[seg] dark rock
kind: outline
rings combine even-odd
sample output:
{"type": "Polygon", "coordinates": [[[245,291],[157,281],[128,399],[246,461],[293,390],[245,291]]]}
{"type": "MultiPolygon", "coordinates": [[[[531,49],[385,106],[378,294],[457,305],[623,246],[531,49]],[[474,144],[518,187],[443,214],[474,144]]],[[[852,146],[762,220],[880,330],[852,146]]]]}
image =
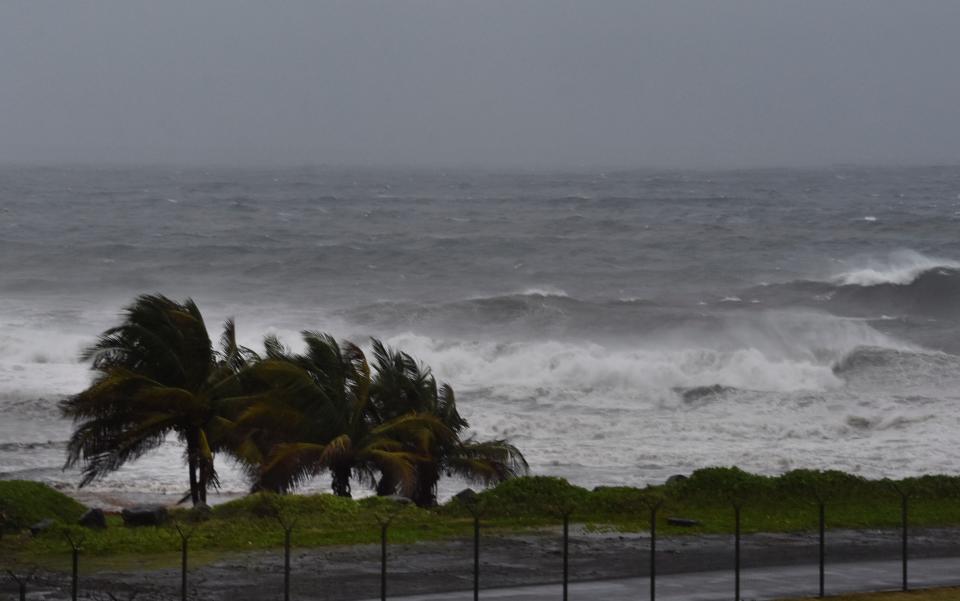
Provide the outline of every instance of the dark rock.
{"type": "Polygon", "coordinates": [[[106,529],[107,527],[106,517],[102,509],[94,508],[89,510],[79,519],[78,524],[85,527],[95,529],[106,529]]]}
{"type": "Polygon", "coordinates": [[[48,530],[55,525],[55,520],[48,518],[40,521],[30,526],[29,530],[33,536],[37,536],[48,530]]]}
{"type": "Polygon", "coordinates": [[[121,514],[125,525],[129,527],[152,526],[158,526],[166,523],[169,517],[167,509],[163,506],[159,505],[145,505],[124,509],[121,514]]]}
{"type": "Polygon", "coordinates": [[[676,389],[681,395],[684,402],[690,404],[706,401],[714,400],[723,395],[736,390],[734,387],[718,385],[696,387],[687,389],[676,389]]]}
{"type": "Polygon", "coordinates": [[[400,495],[388,495],[381,498],[389,500],[400,505],[410,505],[414,503],[410,498],[400,495]]]}
{"type": "Polygon", "coordinates": [[[478,494],[473,489],[467,488],[453,496],[453,499],[461,503],[468,505],[474,503],[478,500],[478,494]]]}
{"type": "Polygon", "coordinates": [[[669,476],[664,484],[668,485],[677,484],[687,480],[688,476],[677,474],[669,476]]]}
{"type": "Polygon", "coordinates": [[[210,506],[204,503],[200,503],[192,508],[188,513],[189,520],[193,522],[205,522],[211,519],[213,514],[210,506]]]}
{"type": "Polygon", "coordinates": [[[668,517],[666,522],[670,525],[682,527],[692,527],[701,525],[701,522],[699,520],[684,518],[668,517]]]}

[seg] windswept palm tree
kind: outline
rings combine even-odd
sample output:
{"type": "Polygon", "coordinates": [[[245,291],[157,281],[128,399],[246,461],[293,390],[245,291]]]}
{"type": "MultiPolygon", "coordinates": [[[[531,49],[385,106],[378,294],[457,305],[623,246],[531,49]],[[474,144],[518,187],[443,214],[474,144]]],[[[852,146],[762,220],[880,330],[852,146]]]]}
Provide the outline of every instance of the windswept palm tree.
{"type": "Polygon", "coordinates": [[[235,432],[245,439],[234,447],[254,484],[254,488],[285,492],[326,471],[330,472],[333,492],[340,496],[351,496],[351,479],[370,484],[380,475],[398,483],[404,490],[414,490],[415,466],[420,459],[406,442],[415,438],[450,439],[452,435],[435,416],[406,412],[382,421],[371,415],[369,366],[361,349],[348,342],[340,344],[329,334],[303,331],[306,353],[292,355],[275,337],[266,338],[267,358],[252,373],[268,368],[275,373],[263,382],[273,381],[277,394],[263,396],[256,402],[249,404],[235,419],[235,432]]]}
{"type": "MultiPolygon", "coordinates": [[[[456,475],[470,481],[490,485],[527,472],[528,466],[521,452],[514,446],[503,440],[479,442],[471,438],[461,441],[461,435],[470,424],[458,413],[454,391],[451,386],[444,384],[438,387],[430,369],[405,353],[387,348],[381,341],[373,339],[374,375],[371,385],[371,395],[375,415],[380,419],[389,419],[407,412],[435,416],[453,436],[443,437],[422,437],[404,440],[417,460],[415,488],[407,494],[417,505],[425,507],[436,505],[437,485],[442,474],[456,475]]],[[[377,494],[394,494],[398,483],[385,474],[378,484],[377,494]]]]}
{"type": "Polygon", "coordinates": [[[221,410],[228,399],[242,394],[236,376],[255,355],[236,343],[234,322],[227,321],[218,351],[213,348],[201,312],[192,300],[177,302],[161,295],[142,295],[125,310],[122,324],[108,330],[81,357],[92,362],[96,375],[89,388],[61,402],[63,416],[74,419],[75,428],[68,444],[66,467],[81,465],[83,475],[80,486],[85,486],[160,446],[169,434],[174,434],[184,443],[190,488],[189,497],[194,505],[205,502],[208,488],[219,486],[214,460],[229,423],[222,418],[221,410]]]}

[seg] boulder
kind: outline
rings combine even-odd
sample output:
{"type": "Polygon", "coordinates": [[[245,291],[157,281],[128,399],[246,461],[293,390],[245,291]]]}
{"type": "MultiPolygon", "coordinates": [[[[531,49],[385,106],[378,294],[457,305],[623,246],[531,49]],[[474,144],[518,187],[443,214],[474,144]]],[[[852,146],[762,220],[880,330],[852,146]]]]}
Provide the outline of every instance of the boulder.
{"type": "Polygon", "coordinates": [[[668,484],[666,485],[678,484],[688,479],[688,477],[684,475],[678,474],[669,476],[664,484],[668,484]]]}
{"type": "Polygon", "coordinates": [[[189,510],[188,515],[190,520],[194,522],[204,522],[210,520],[212,517],[212,508],[208,505],[204,503],[200,503],[189,510]]]}
{"type": "Polygon", "coordinates": [[[124,509],[121,514],[125,525],[129,527],[154,526],[164,525],[168,520],[169,516],[166,506],[158,505],[145,505],[124,509]]]}
{"type": "Polygon", "coordinates": [[[453,499],[458,502],[469,505],[475,503],[480,495],[470,488],[466,488],[453,496],[453,499]]]}
{"type": "Polygon", "coordinates": [[[29,527],[32,536],[37,536],[48,530],[55,525],[55,520],[48,518],[36,523],[29,527]]]}
{"type": "Polygon", "coordinates": [[[93,508],[84,513],[82,517],[79,519],[78,524],[87,528],[96,529],[106,529],[107,527],[106,517],[102,509],[97,508],[93,508]]]}
{"type": "Polygon", "coordinates": [[[698,520],[686,518],[668,517],[666,522],[670,525],[682,527],[693,527],[701,525],[701,522],[698,520]]]}
{"type": "Polygon", "coordinates": [[[412,505],[413,501],[409,498],[401,495],[388,495],[381,498],[387,499],[399,505],[412,505]]]}

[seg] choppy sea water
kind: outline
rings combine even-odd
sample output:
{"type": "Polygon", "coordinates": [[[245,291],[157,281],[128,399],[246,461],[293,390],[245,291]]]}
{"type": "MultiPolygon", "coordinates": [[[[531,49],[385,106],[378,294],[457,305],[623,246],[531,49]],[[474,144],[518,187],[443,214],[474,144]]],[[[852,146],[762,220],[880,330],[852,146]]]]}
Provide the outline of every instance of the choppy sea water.
{"type": "MultiPolygon", "coordinates": [[[[842,469],[872,477],[954,471],[960,455],[960,168],[780,170],[715,172],[517,173],[302,169],[4,168],[0,178],[0,477],[40,479],[70,490],[78,474],[61,470],[70,425],[57,417],[57,400],[83,388],[91,376],[77,355],[140,292],[196,298],[214,335],[225,317],[236,317],[242,342],[256,348],[265,333],[275,333],[296,348],[299,329],[320,329],[365,345],[373,334],[423,360],[456,389],[462,411],[480,437],[508,437],[525,452],[535,473],[559,475],[586,486],[656,482],[707,465],[731,465],[770,474],[801,467],[842,469]]],[[[83,492],[106,504],[180,495],[186,487],[181,450],[174,442],[83,492]]],[[[247,488],[238,471],[223,458],[219,467],[227,496],[247,488]]]]}

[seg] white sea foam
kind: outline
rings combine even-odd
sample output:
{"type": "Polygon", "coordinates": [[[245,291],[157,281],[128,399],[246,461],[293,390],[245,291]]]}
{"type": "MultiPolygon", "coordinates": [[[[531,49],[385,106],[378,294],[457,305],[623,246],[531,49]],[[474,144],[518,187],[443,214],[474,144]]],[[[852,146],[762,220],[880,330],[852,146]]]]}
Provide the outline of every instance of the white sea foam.
{"type": "Polygon", "coordinates": [[[568,298],[569,294],[565,291],[559,288],[551,286],[540,286],[536,287],[527,288],[515,293],[516,294],[522,296],[534,296],[555,297],[568,298]]]}
{"type": "Polygon", "coordinates": [[[769,312],[744,321],[734,320],[716,336],[702,337],[679,330],[666,339],[641,341],[636,348],[610,347],[591,342],[537,341],[508,343],[440,340],[412,332],[388,338],[388,342],[431,364],[439,376],[465,388],[493,388],[501,394],[518,398],[575,390],[606,398],[661,399],[678,389],[717,385],[748,390],[783,392],[832,389],[843,383],[832,371],[833,363],[859,347],[910,348],[872,329],[867,323],[815,314],[789,314],[769,312]]]}
{"type": "MultiPolygon", "coordinates": [[[[910,347],[871,329],[865,322],[834,319],[814,314],[793,317],[771,314],[754,328],[735,328],[743,337],[739,348],[676,347],[676,340],[634,349],[612,348],[597,344],[553,341],[508,343],[449,341],[407,332],[387,340],[431,364],[440,378],[451,381],[460,394],[462,410],[480,435],[509,437],[523,448],[536,471],[570,477],[584,485],[662,481],[668,474],[705,465],[736,465],[766,473],[798,467],[834,467],[874,477],[911,470],[917,458],[910,455],[865,452],[864,439],[876,440],[889,451],[900,447],[905,431],[921,431],[942,444],[952,436],[949,426],[936,423],[928,417],[942,410],[946,401],[932,400],[919,406],[903,402],[901,389],[916,390],[913,382],[899,382],[896,373],[864,395],[831,369],[834,362],[859,348],[906,349],[910,347]],[[697,404],[683,402],[677,391],[716,384],[732,389],[697,404]],[[869,429],[852,429],[849,421],[866,420],[869,429]]],[[[923,465],[944,469],[955,453],[935,450],[933,442],[924,445],[923,465]]],[[[894,359],[926,361],[925,357],[891,351],[894,359]]]]}
{"type": "Polygon", "coordinates": [[[522,399],[538,394],[550,396],[551,391],[561,394],[578,391],[592,396],[660,400],[676,389],[715,385],[768,391],[824,390],[841,384],[828,365],[818,365],[810,361],[769,358],[756,349],[743,349],[730,352],[699,348],[666,352],[647,350],[611,350],[595,344],[578,345],[553,341],[549,342],[503,344],[485,343],[450,344],[411,334],[392,338],[388,342],[407,350],[434,367],[438,375],[468,389],[492,388],[496,394],[522,399]]]}
{"type": "Polygon", "coordinates": [[[949,259],[928,256],[912,250],[894,251],[884,258],[870,258],[863,261],[861,265],[838,274],[832,279],[838,283],[845,285],[870,286],[884,284],[895,284],[902,285],[911,283],[922,273],[931,269],[942,268],[960,269],[960,262],[949,259]]]}

